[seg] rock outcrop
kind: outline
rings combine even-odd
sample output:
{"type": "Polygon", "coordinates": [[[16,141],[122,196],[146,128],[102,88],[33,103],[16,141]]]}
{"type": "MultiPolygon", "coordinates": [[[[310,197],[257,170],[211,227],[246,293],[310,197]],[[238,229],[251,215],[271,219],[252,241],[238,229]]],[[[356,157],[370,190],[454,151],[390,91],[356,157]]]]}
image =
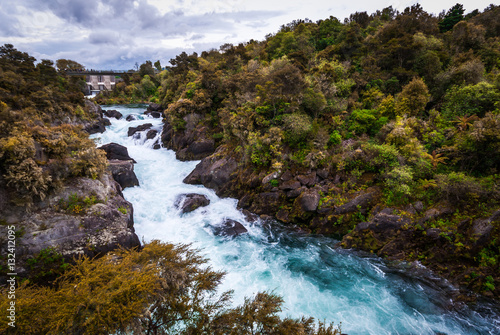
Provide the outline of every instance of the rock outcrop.
{"type": "Polygon", "coordinates": [[[189,160],[198,160],[207,157],[215,151],[215,141],[209,134],[206,127],[197,127],[201,119],[200,115],[193,113],[194,114],[189,114],[184,117],[185,126],[185,130],[181,132],[175,131],[173,126],[169,123],[165,123],[163,129],[161,137],[164,147],[175,150],[177,159],[184,161],[189,160]]]}
{"type": "Polygon", "coordinates": [[[120,145],[116,143],[110,143],[102,146],[98,148],[106,152],[106,156],[108,160],[129,160],[135,163],[137,162],[134,159],[130,157],[128,153],[128,149],[124,146],[120,145]]]}
{"type": "Polygon", "coordinates": [[[105,127],[111,124],[108,118],[103,118],[103,112],[100,106],[88,100],[85,100],[85,106],[86,110],[90,112],[93,116],[92,120],[86,122],[83,125],[84,130],[91,135],[97,133],[102,133],[105,131],[105,127]]]}
{"type": "Polygon", "coordinates": [[[124,146],[120,145],[116,143],[109,143],[98,148],[105,151],[109,162],[109,166],[108,168],[116,182],[123,188],[121,189],[128,187],[139,186],[139,182],[135,173],[133,164],[137,162],[131,158],[128,153],[128,149],[124,146]]]}
{"type": "Polygon", "coordinates": [[[130,160],[109,160],[109,169],[115,181],[118,182],[122,189],[129,187],[139,186],[139,182],[136,175],[134,171],[134,163],[130,160]]]}
{"type": "MultiPolygon", "coordinates": [[[[76,178],[60,190],[50,195],[43,201],[35,204],[28,210],[24,207],[19,207],[11,204],[0,208],[0,215],[6,224],[14,225],[18,235],[16,242],[16,269],[18,274],[22,276],[29,272],[25,260],[48,248],[52,248],[69,260],[76,256],[85,254],[91,256],[107,252],[121,246],[127,248],[140,247],[140,241],[134,231],[133,212],[132,205],[121,196],[120,186],[115,182],[110,174],[104,174],[100,179],[76,178]]],[[[2,248],[8,244],[1,242],[2,248]]]]}

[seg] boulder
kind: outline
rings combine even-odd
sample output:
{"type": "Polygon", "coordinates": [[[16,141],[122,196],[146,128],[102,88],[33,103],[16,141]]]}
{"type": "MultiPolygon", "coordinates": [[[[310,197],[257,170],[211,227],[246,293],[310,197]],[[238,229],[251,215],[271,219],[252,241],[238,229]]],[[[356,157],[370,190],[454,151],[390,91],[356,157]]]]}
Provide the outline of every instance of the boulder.
{"type": "Polygon", "coordinates": [[[102,146],[98,148],[106,152],[106,155],[108,160],[130,160],[135,163],[137,162],[128,155],[128,149],[124,146],[120,145],[116,143],[110,143],[102,146]]]}
{"type": "Polygon", "coordinates": [[[296,178],[302,185],[307,186],[309,187],[314,185],[316,182],[316,172],[313,171],[313,172],[306,175],[298,175],[296,178]]]}
{"type": "Polygon", "coordinates": [[[296,189],[293,189],[287,192],[286,194],[287,198],[296,198],[301,194],[307,189],[305,186],[302,186],[296,189]]]}
{"type": "Polygon", "coordinates": [[[203,158],[210,154],[214,152],[215,148],[215,141],[212,139],[201,139],[190,144],[188,148],[187,149],[187,157],[192,157],[191,159],[195,160],[203,158]]]}
{"type": "Polygon", "coordinates": [[[102,133],[107,129],[104,127],[111,125],[111,123],[109,119],[103,118],[98,118],[98,119],[85,125],[84,130],[90,135],[98,133],[102,133]]]}
{"type": "Polygon", "coordinates": [[[156,137],[158,133],[158,131],[153,129],[150,129],[147,133],[146,138],[148,139],[152,139],[156,137]]]}
{"type": "Polygon", "coordinates": [[[148,130],[152,127],[152,124],[150,123],[147,123],[140,125],[136,127],[129,127],[127,134],[129,136],[131,136],[138,132],[148,130]]]}
{"type": "Polygon", "coordinates": [[[329,170],[325,168],[326,169],[320,169],[316,171],[317,176],[324,180],[328,179],[329,174],[329,170]]]}
{"type": "Polygon", "coordinates": [[[273,172],[265,176],[262,180],[262,184],[264,185],[268,184],[271,180],[276,179],[279,177],[280,173],[276,171],[273,172]]]}
{"type": "Polygon", "coordinates": [[[227,236],[234,237],[242,234],[247,233],[247,229],[239,222],[231,219],[227,219],[223,221],[221,225],[217,226],[213,226],[212,229],[214,235],[221,236],[227,236]]]}
{"type": "Polygon", "coordinates": [[[128,160],[110,160],[109,163],[109,167],[108,167],[112,174],[115,181],[119,183],[122,188],[130,187],[139,186],[139,182],[136,175],[134,171],[134,166],[132,161],[128,160]]]}
{"type": "Polygon", "coordinates": [[[176,130],[168,121],[164,120],[164,125],[161,138],[164,147],[175,150],[177,159],[184,161],[193,160],[200,160],[214,153],[215,149],[215,141],[209,131],[209,127],[201,126],[200,123],[203,119],[202,114],[190,113],[183,117],[184,125],[183,130],[176,130]]]}
{"type": "Polygon", "coordinates": [[[137,117],[135,115],[131,114],[129,114],[128,116],[127,114],[126,121],[130,121],[128,122],[132,121],[137,120],[137,117]]]}
{"type": "Polygon", "coordinates": [[[481,248],[487,245],[491,238],[494,227],[494,222],[500,221],[500,210],[498,210],[489,217],[485,219],[477,219],[473,221],[471,229],[471,235],[476,239],[475,246],[477,248],[481,248]]]}
{"type": "Polygon", "coordinates": [[[338,207],[334,209],[334,214],[344,214],[361,211],[364,212],[368,209],[367,208],[374,198],[376,194],[376,190],[372,189],[367,189],[365,193],[360,194],[350,201],[345,204],[338,207]]]}
{"type": "Polygon", "coordinates": [[[410,223],[410,219],[396,215],[391,215],[380,212],[380,213],[373,217],[371,221],[367,222],[363,222],[357,225],[355,230],[358,231],[368,229],[377,234],[393,236],[403,225],[410,223]]]}
{"type": "Polygon", "coordinates": [[[147,110],[150,111],[162,111],[162,106],[160,104],[156,103],[152,103],[148,106],[147,110]]]}
{"type": "Polygon", "coordinates": [[[124,116],[121,113],[116,110],[103,110],[104,115],[108,117],[112,117],[117,119],[118,120],[122,118],[124,116]]]}
{"type": "Polygon", "coordinates": [[[307,190],[300,195],[299,196],[295,201],[296,204],[300,205],[300,208],[305,212],[314,212],[317,208],[319,203],[320,197],[320,196],[317,190],[313,189],[311,190],[307,190]]]}
{"type": "Polygon", "coordinates": [[[181,210],[182,213],[186,213],[191,212],[195,210],[200,207],[204,207],[209,205],[210,201],[205,195],[191,193],[189,194],[182,194],[178,196],[174,204],[176,208],[181,210]]]}
{"type": "Polygon", "coordinates": [[[279,189],[286,191],[298,189],[301,187],[301,183],[298,181],[291,179],[289,180],[284,182],[280,184],[279,189]]]}

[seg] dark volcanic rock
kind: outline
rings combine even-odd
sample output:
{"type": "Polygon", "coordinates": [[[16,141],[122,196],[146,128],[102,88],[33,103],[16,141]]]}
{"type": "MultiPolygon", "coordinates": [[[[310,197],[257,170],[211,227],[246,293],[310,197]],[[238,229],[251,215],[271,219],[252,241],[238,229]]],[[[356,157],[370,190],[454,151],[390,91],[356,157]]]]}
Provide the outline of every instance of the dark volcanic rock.
{"type": "Polygon", "coordinates": [[[202,184],[206,187],[214,189],[217,192],[227,183],[231,180],[232,173],[236,171],[238,164],[232,157],[220,157],[215,153],[214,155],[204,158],[184,180],[184,183],[191,184],[202,184]]]}
{"type": "Polygon", "coordinates": [[[367,208],[372,201],[376,194],[376,190],[371,189],[367,189],[367,192],[357,196],[352,200],[343,205],[336,208],[333,214],[344,214],[354,212],[362,211],[366,211],[367,208]]]}
{"type": "Polygon", "coordinates": [[[175,202],[174,206],[178,209],[181,209],[181,213],[187,213],[195,210],[200,207],[204,207],[209,205],[210,201],[205,195],[191,193],[189,194],[183,194],[179,195],[175,202]]]}
{"type": "Polygon", "coordinates": [[[127,148],[123,146],[116,143],[110,143],[97,148],[105,151],[107,156],[108,160],[130,160],[136,163],[136,161],[134,160],[129,156],[127,148]]]}
{"type": "Polygon", "coordinates": [[[162,106],[159,104],[155,103],[151,103],[148,107],[147,110],[150,111],[160,111],[162,110],[162,106]]]}
{"type": "Polygon", "coordinates": [[[98,133],[102,133],[106,130],[105,127],[111,125],[110,120],[105,118],[101,118],[89,124],[87,124],[84,128],[84,130],[90,135],[98,133]]]}
{"type": "Polygon", "coordinates": [[[109,160],[109,168],[112,174],[115,181],[119,183],[122,188],[130,187],[139,186],[139,182],[135,174],[134,169],[133,162],[129,160],[109,160]]]}
{"type": "Polygon", "coordinates": [[[134,115],[130,114],[126,117],[126,121],[132,121],[137,120],[137,117],[134,115]]]}
{"type": "Polygon", "coordinates": [[[215,149],[215,141],[209,132],[207,127],[200,126],[200,122],[204,119],[202,115],[195,113],[191,113],[184,116],[183,119],[185,125],[183,130],[175,130],[171,124],[164,120],[165,123],[163,129],[161,138],[164,147],[175,150],[177,159],[184,161],[191,160],[197,160],[202,159],[212,154],[215,149]]]}
{"type": "Polygon", "coordinates": [[[118,119],[118,120],[122,118],[124,116],[121,113],[116,110],[103,110],[104,115],[106,115],[108,117],[112,117],[118,119]]]}
{"type": "Polygon", "coordinates": [[[385,236],[391,236],[395,234],[399,228],[406,224],[410,223],[410,219],[396,215],[390,215],[382,213],[378,213],[370,222],[361,223],[356,226],[357,231],[365,229],[369,229],[370,230],[377,234],[381,234],[385,236]]]}
{"type": "Polygon", "coordinates": [[[231,219],[225,219],[220,226],[214,226],[213,225],[212,230],[215,235],[222,236],[230,236],[232,237],[246,233],[247,233],[247,230],[241,223],[231,219]]]}
{"type": "Polygon", "coordinates": [[[319,193],[315,190],[308,190],[304,192],[296,199],[296,203],[298,203],[303,211],[306,212],[312,212],[316,210],[318,206],[320,198],[319,193]]]}
{"type": "Polygon", "coordinates": [[[287,191],[290,190],[298,189],[301,187],[301,183],[299,181],[293,180],[289,180],[284,182],[279,186],[279,189],[287,191]]]}
{"type": "Polygon", "coordinates": [[[152,139],[156,137],[158,133],[158,131],[153,129],[150,129],[147,133],[146,138],[148,139],[152,139]]]}
{"type": "Polygon", "coordinates": [[[312,172],[312,173],[305,175],[298,175],[296,178],[302,185],[307,186],[313,186],[316,182],[316,172],[312,172]]]}
{"type": "Polygon", "coordinates": [[[105,127],[111,124],[109,119],[103,117],[103,112],[100,106],[86,99],[85,102],[85,109],[95,116],[91,121],[84,122],[83,126],[85,131],[91,135],[97,133],[102,133],[105,131],[105,127]]]}
{"type": "Polygon", "coordinates": [[[249,208],[250,211],[260,215],[265,214],[274,213],[280,205],[281,201],[281,193],[277,192],[264,192],[257,195],[256,194],[253,198],[249,208]]]}
{"type": "Polygon", "coordinates": [[[140,125],[136,127],[129,127],[127,135],[130,136],[131,136],[138,132],[147,130],[151,128],[152,126],[152,124],[150,123],[146,123],[141,125],[140,125]]]}

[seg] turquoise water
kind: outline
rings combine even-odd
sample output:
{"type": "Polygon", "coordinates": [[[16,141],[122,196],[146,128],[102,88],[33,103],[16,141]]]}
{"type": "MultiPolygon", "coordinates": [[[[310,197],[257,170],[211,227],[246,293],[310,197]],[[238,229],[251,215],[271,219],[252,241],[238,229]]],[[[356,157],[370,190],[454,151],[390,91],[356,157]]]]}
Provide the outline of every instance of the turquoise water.
{"type": "Polygon", "coordinates": [[[422,268],[406,269],[404,264],[389,266],[381,259],[354,251],[335,248],[337,241],[326,237],[305,235],[291,231],[275,222],[248,222],[236,207],[237,201],[229,198],[220,199],[213,191],[200,186],[183,184],[182,180],[192,171],[198,162],[181,162],[176,160],[174,151],[165,149],[153,150],[152,146],[160,137],[146,141],[145,132],[137,138],[127,137],[127,128],[148,122],[161,133],[162,121],[143,116],[144,106],[108,106],[103,109],[116,109],[125,115],[135,114],[141,119],[130,122],[111,119],[111,125],[105,133],[93,135],[99,145],[112,142],[127,146],[131,157],[136,159],[135,170],[141,186],[123,190],[125,198],[133,204],[136,234],[146,242],[155,239],[176,243],[190,243],[209,259],[211,267],[227,272],[221,291],[234,290],[234,304],[241,304],[244,299],[260,291],[271,291],[282,296],[285,302],[283,316],[299,317],[303,315],[311,316],[326,322],[342,322],[343,333],[358,334],[500,334],[500,325],[498,310],[484,303],[480,309],[473,310],[467,307],[457,307],[449,298],[454,288],[422,268]],[[174,201],[179,194],[192,192],[206,195],[211,201],[210,205],[183,215],[174,207],[174,201]],[[232,239],[213,235],[211,227],[220,225],[224,219],[232,219],[240,222],[248,229],[248,233],[232,239]]]}

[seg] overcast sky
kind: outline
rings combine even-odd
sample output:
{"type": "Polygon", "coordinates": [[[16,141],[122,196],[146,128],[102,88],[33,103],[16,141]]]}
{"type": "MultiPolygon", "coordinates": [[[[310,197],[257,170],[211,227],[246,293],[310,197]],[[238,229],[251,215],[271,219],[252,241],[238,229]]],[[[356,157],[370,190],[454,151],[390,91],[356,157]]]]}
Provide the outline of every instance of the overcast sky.
{"type": "MultiPolygon", "coordinates": [[[[0,0],[0,45],[11,43],[19,50],[27,52],[39,60],[46,59],[56,60],[62,58],[72,59],[92,69],[132,69],[136,61],[140,64],[147,60],[160,60],[163,66],[169,65],[168,61],[183,51],[190,53],[217,48],[225,43],[237,44],[251,39],[263,40],[266,34],[277,32],[280,26],[296,19],[308,18],[314,21],[334,16],[341,20],[357,11],[366,11],[370,14],[376,10],[391,6],[401,11],[406,7],[419,2],[426,11],[436,14],[453,6],[457,0],[425,0],[421,1],[393,0],[330,1],[322,0],[214,0],[206,1],[194,0],[0,0]]],[[[477,8],[482,11],[492,0],[461,1],[467,13],[477,8]]]]}

